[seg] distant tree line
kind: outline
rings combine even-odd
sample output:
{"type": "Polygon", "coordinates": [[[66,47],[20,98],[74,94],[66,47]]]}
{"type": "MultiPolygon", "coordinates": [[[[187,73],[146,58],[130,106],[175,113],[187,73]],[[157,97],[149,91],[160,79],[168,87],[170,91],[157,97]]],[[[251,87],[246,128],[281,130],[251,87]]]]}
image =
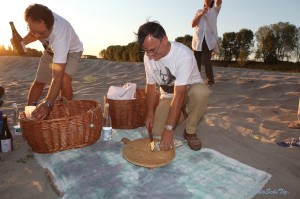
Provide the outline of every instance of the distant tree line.
{"type": "Polygon", "coordinates": [[[107,60],[118,61],[140,62],[143,60],[143,52],[142,54],[138,43],[136,42],[132,42],[125,46],[117,45],[107,47],[106,49],[101,51],[99,54],[100,57],[107,60]]]}
{"type": "MultiPolygon", "coordinates": [[[[0,55],[3,56],[18,56],[17,52],[10,46],[8,46],[7,50],[4,45],[0,45],[0,55]]],[[[34,57],[40,57],[42,54],[42,52],[35,49],[27,48],[25,49],[27,49],[27,53],[23,56],[34,57]]]]}
{"type": "MultiPolygon", "coordinates": [[[[262,61],[265,63],[276,63],[293,59],[298,63],[300,60],[300,27],[297,28],[296,26],[287,22],[277,22],[279,23],[260,27],[255,34],[250,29],[242,29],[238,32],[228,32],[224,33],[222,38],[218,38],[220,53],[213,55],[213,59],[219,61],[227,61],[225,62],[237,61],[241,63],[246,63],[252,54],[255,61],[262,61]]],[[[136,42],[132,42],[125,46],[117,45],[110,46],[100,52],[98,56],[106,60],[119,61],[139,62],[143,61],[143,55],[139,46],[136,42]]],[[[5,56],[17,56],[17,54],[9,45],[7,49],[2,45],[0,45],[0,55],[5,56]]],[[[180,42],[191,48],[192,36],[190,35],[184,35],[186,36],[176,38],[175,41],[180,42]]],[[[43,53],[35,49],[27,48],[27,52],[25,56],[31,56],[40,57],[43,53]]]]}
{"type": "MultiPolygon", "coordinates": [[[[244,63],[249,60],[250,55],[254,55],[253,58],[257,61],[262,61],[266,63],[277,63],[281,61],[290,61],[293,57],[298,63],[300,59],[300,28],[287,22],[278,22],[280,23],[260,27],[255,34],[250,29],[242,29],[238,32],[228,32],[223,34],[223,37],[218,39],[220,53],[212,55],[214,60],[225,61],[229,62],[233,61],[237,61],[244,63]]],[[[114,61],[120,61],[139,62],[143,61],[143,55],[139,46],[135,41],[125,46],[118,45],[112,46],[102,50],[99,54],[101,58],[114,61]]],[[[175,41],[180,42],[191,48],[192,39],[192,35],[184,35],[186,36],[176,38],[175,41]]]]}

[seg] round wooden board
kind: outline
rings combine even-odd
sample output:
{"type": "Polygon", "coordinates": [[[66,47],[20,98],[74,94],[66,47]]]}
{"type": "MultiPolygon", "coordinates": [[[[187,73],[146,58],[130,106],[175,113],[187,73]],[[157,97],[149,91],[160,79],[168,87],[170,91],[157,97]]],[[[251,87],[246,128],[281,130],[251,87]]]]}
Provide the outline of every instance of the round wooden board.
{"type": "MultiPolygon", "coordinates": [[[[149,168],[154,168],[159,167],[165,165],[169,163],[174,159],[175,155],[175,150],[174,148],[170,150],[166,151],[151,151],[149,147],[149,139],[145,138],[141,138],[143,139],[139,139],[131,141],[130,141],[126,144],[125,145],[123,149],[123,157],[128,161],[133,164],[149,168]]],[[[158,141],[160,140],[154,139],[154,141],[158,141]]]]}

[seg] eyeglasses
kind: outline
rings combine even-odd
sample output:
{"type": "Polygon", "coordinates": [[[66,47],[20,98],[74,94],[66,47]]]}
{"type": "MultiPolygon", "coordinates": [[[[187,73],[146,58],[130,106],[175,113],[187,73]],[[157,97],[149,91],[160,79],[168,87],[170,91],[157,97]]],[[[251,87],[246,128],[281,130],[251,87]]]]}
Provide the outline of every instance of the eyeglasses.
{"type": "Polygon", "coordinates": [[[34,35],[38,34],[42,36],[47,36],[49,32],[49,30],[41,32],[37,31],[32,31],[27,25],[27,29],[30,33],[34,35]]]}
{"type": "Polygon", "coordinates": [[[148,50],[141,50],[142,53],[152,54],[156,54],[158,51],[162,42],[162,38],[161,37],[160,42],[157,48],[156,49],[155,51],[154,49],[148,50]]]}

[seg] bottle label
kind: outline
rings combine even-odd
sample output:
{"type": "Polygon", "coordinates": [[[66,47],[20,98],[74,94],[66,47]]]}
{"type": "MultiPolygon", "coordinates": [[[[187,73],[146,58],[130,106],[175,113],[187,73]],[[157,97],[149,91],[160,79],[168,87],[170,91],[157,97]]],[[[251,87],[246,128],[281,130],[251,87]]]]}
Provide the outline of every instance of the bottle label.
{"type": "Polygon", "coordinates": [[[112,127],[103,127],[102,130],[102,139],[106,141],[107,141],[112,139],[112,127]]]}
{"type": "Polygon", "coordinates": [[[26,47],[24,42],[22,40],[21,44],[24,52],[26,53],[27,51],[26,47]]]}
{"type": "Polygon", "coordinates": [[[1,140],[1,146],[2,152],[7,152],[12,151],[12,146],[11,139],[4,139],[6,140],[1,140]]]}

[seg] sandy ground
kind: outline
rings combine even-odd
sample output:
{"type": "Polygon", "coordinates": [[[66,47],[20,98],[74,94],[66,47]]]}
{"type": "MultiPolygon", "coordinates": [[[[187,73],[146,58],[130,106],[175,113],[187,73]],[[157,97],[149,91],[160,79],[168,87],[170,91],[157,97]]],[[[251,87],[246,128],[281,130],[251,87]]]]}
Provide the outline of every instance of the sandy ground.
{"type": "MultiPolygon", "coordinates": [[[[300,180],[300,147],[285,148],[278,146],[277,142],[289,137],[300,137],[300,130],[288,128],[287,124],[297,120],[297,111],[300,94],[300,75],[293,73],[267,72],[268,71],[214,67],[216,84],[211,87],[212,92],[207,113],[198,127],[198,134],[205,147],[214,149],[228,156],[253,167],[270,173],[272,177],[259,194],[254,198],[289,198],[293,199],[300,198],[299,184],[300,180]]],[[[21,136],[14,136],[14,152],[0,153],[0,198],[4,199],[21,198],[34,198],[52,199],[59,198],[53,190],[42,168],[32,156],[28,146],[21,136]]],[[[81,62],[79,71],[74,78],[74,99],[91,99],[103,102],[103,97],[107,92],[109,86],[121,86],[128,82],[136,83],[140,87],[145,87],[145,75],[142,63],[134,63],[114,62],[99,60],[90,60],[86,59],[81,62]]],[[[39,58],[5,57],[0,57],[0,83],[6,90],[5,102],[0,109],[9,116],[10,128],[13,133],[11,117],[13,113],[12,103],[16,102],[22,112],[26,103],[27,92],[34,77],[39,58]]],[[[175,133],[181,136],[185,127],[181,124],[177,128],[175,133]]]]}

